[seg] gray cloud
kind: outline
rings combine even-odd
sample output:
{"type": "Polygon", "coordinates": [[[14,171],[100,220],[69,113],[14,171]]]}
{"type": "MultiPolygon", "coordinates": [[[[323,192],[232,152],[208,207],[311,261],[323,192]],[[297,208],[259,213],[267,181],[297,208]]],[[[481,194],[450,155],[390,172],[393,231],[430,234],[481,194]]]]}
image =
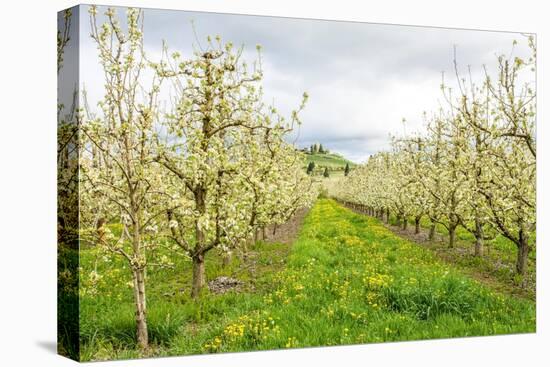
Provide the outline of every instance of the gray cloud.
{"type": "MultiPolygon", "coordinates": [[[[254,57],[256,43],[263,45],[264,86],[267,101],[274,101],[281,112],[288,113],[300,102],[301,93],[306,90],[311,96],[304,114],[298,144],[304,146],[316,141],[357,161],[366,159],[372,153],[388,147],[388,135],[402,130],[401,120],[404,116],[409,121],[407,129],[422,129],[421,115],[424,110],[435,110],[439,106],[441,73],[445,71],[449,84],[453,86],[453,48],[456,44],[459,64],[463,73],[468,65],[472,65],[474,77],[481,77],[483,64],[494,64],[496,54],[509,52],[514,39],[521,40],[522,36],[516,33],[480,31],[329,21],[146,9],[144,39],[147,51],[158,55],[162,40],[166,41],[172,50],[180,50],[185,58],[209,35],[220,35],[223,39],[246,47],[246,56],[254,57]]],[[[519,55],[526,55],[526,47],[519,47],[516,51],[519,55]]],[[[96,71],[89,70],[89,80],[96,71]]]]}

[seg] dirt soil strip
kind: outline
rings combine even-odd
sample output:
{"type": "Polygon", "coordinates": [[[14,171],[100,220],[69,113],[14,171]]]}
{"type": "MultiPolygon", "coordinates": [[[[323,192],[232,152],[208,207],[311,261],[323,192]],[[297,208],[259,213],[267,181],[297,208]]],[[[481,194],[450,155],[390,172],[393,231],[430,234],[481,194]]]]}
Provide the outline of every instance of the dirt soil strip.
{"type": "MultiPolygon", "coordinates": [[[[289,253],[293,243],[297,238],[303,222],[310,208],[303,208],[298,210],[287,222],[278,226],[274,233],[272,225],[264,230],[265,238],[262,237],[262,232],[259,239],[271,244],[284,244],[284,246],[277,246],[276,258],[268,266],[271,272],[283,267],[285,263],[285,259],[289,253]]],[[[243,265],[242,265],[232,273],[232,277],[237,277],[242,272],[246,271],[250,273],[252,279],[256,278],[257,274],[264,266],[259,266],[257,260],[259,253],[256,251],[247,251],[243,265]]],[[[256,289],[257,285],[253,282],[247,286],[252,289],[256,289]]]]}
{"type": "Polygon", "coordinates": [[[276,227],[275,234],[274,231],[274,227],[272,226],[266,228],[265,233],[266,237],[262,238],[267,242],[274,243],[280,243],[291,244],[297,239],[300,228],[301,229],[304,219],[308,212],[309,212],[310,208],[302,208],[298,209],[291,219],[285,223],[280,225],[276,227]]]}
{"type": "MultiPolygon", "coordinates": [[[[451,249],[441,244],[447,241],[443,235],[436,233],[433,241],[428,240],[428,231],[422,228],[419,234],[414,234],[414,228],[404,230],[400,227],[385,223],[382,220],[381,223],[395,234],[412,242],[428,249],[435,253],[441,260],[457,267],[465,274],[497,291],[516,296],[533,300],[535,299],[535,284],[534,280],[525,288],[501,280],[489,272],[479,271],[478,269],[467,267],[457,263],[457,258],[468,256],[472,256],[465,248],[457,247],[451,249]]],[[[358,214],[365,215],[369,214],[348,206],[343,203],[338,201],[339,204],[358,214]]],[[[494,264],[495,268],[509,265],[503,264],[494,264]]]]}

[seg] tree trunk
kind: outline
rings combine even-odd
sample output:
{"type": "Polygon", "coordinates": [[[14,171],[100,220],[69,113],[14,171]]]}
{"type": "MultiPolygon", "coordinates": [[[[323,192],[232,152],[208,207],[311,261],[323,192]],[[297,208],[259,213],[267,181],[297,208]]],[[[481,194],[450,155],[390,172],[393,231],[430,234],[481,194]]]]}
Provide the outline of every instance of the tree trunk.
{"type": "MultiPolygon", "coordinates": [[[[197,299],[203,286],[204,286],[205,280],[204,249],[206,245],[206,236],[204,232],[200,227],[197,220],[195,223],[195,228],[196,240],[195,251],[192,257],[193,263],[193,267],[192,288],[191,295],[193,299],[197,299]]],[[[202,214],[206,212],[206,190],[201,186],[194,191],[196,209],[202,214]]]]}
{"type": "Polygon", "coordinates": [[[420,216],[416,216],[415,219],[415,234],[419,234],[420,232],[420,218],[421,220],[420,216]]]}
{"type": "Polygon", "coordinates": [[[276,235],[276,231],[277,231],[278,226],[276,223],[273,225],[273,229],[272,234],[274,236],[276,235]]]}
{"type": "Polygon", "coordinates": [[[408,222],[407,217],[405,216],[403,216],[403,221],[402,228],[403,230],[407,230],[408,222]]]}
{"type": "Polygon", "coordinates": [[[192,290],[191,295],[193,299],[197,299],[199,295],[201,290],[205,283],[205,273],[204,254],[198,254],[193,257],[193,269],[192,290]]]}
{"type": "Polygon", "coordinates": [[[105,229],[104,225],[106,224],[106,219],[104,218],[99,218],[96,225],[97,239],[97,244],[100,244],[104,242],[105,236],[105,229]]]}
{"type": "Polygon", "coordinates": [[[386,224],[389,224],[390,220],[390,210],[388,209],[386,209],[386,224]]]}
{"type": "Polygon", "coordinates": [[[523,234],[521,230],[520,232],[517,257],[516,264],[516,270],[517,274],[524,276],[527,270],[527,265],[528,255],[530,250],[527,239],[523,234]]]}
{"type": "Polygon", "coordinates": [[[240,251],[237,252],[237,255],[240,260],[244,262],[246,262],[248,257],[248,250],[250,246],[252,246],[253,237],[249,237],[247,240],[242,243],[240,247],[240,251]]]}
{"type": "MultiPolygon", "coordinates": [[[[132,272],[134,288],[134,299],[136,310],[135,316],[137,331],[136,329],[137,341],[140,348],[144,349],[148,349],[148,332],[146,316],[146,300],[145,277],[145,267],[144,263],[139,265],[132,265],[132,272]]],[[[139,223],[140,223],[140,212],[136,207],[134,194],[132,192],[131,197],[131,205],[132,215],[135,220],[132,227],[132,240],[133,254],[135,258],[145,260],[145,255],[141,251],[141,235],[139,223]]]]}
{"type": "Polygon", "coordinates": [[[476,240],[475,245],[475,256],[477,257],[481,257],[483,252],[483,227],[480,220],[476,218],[476,224],[475,222],[476,227],[475,236],[476,240]]]}
{"type": "Polygon", "coordinates": [[[267,238],[266,229],[264,225],[262,228],[262,239],[265,241],[267,238]]]}
{"type": "Polygon", "coordinates": [[[456,226],[452,225],[450,226],[449,227],[449,248],[453,248],[455,243],[455,238],[456,226]]]}
{"type": "Polygon", "coordinates": [[[222,255],[222,266],[223,268],[227,267],[231,263],[232,255],[231,253],[225,252],[222,255]]]}
{"type": "Polygon", "coordinates": [[[148,333],[146,317],[146,304],[145,281],[145,269],[137,269],[133,271],[134,293],[134,298],[136,309],[135,317],[136,321],[137,331],[137,342],[140,348],[144,349],[148,348],[148,333]]]}
{"type": "Polygon", "coordinates": [[[432,223],[430,227],[429,233],[428,240],[432,241],[434,238],[435,234],[436,224],[432,222],[432,223]]]}

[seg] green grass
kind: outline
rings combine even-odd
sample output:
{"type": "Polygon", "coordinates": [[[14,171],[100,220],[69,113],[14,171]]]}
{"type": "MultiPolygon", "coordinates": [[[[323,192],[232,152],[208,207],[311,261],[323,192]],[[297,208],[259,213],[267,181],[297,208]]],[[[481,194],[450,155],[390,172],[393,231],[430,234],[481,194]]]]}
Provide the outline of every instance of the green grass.
{"type": "MultiPolygon", "coordinates": [[[[436,231],[441,237],[440,241],[434,241],[429,244],[431,248],[451,258],[454,264],[464,270],[490,275],[498,280],[497,286],[507,291],[524,295],[534,300],[535,296],[536,266],[536,247],[534,242],[528,258],[527,276],[528,286],[523,288],[517,286],[523,281],[516,275],[515,264],[517,253],[517,247],[513,242],[501,235],[497,235],[493,240],[484,241],[484,252],[482,257],[474,257],[474,247],[475,239],[474,235],[461,226],[457,227],[455,249],[448,249],[448,231],[442,224],[436,224],[436,231]]],[[[420,224],[426,232],[432,225],[427,217],[422,217],[420,224]]],[[[390,224],[397,226],[397,220],[395,216],[390,216],[390,224]]],[[[409,217],[409,228],[414,228],[414,220],[409,217]]]]}
{"type": "MultiPolygon", "coordinates": [[[[354,213],[327,199],[318,201],[306,218],[298,239],[293,246],[257,243],[250,263],[244,264],[236,259],[228,268],[221,269],[218,256],[210,256],[207,263],[208,278],[223,274],[234,274],[253,285],[248,292],[217,295],[205,293],[197,303],[188,297],[190,263],[182,258],[173,270],[149,271],[148,317],[152,344],[151,350],[143,355],[135,346],[131,291],[124,283],[129,280],[127,272],[114,271],[118,266],[97,262],[98,272],[105,274],[95,288],[96,294],[81,292],[81,356],[83,360],[94,360],[225,352],[362,343],[535,332],[535,303],[528,300],[499,294],[469,278],[436,258],[432,252],[397,236],[375,219],[354,213]],[[165,295],[176,290],[177,295],[165,295]]],[[[84,270],[92,270],[97,256],[94,249],[82,251],[81,259],[84,270]]]]}

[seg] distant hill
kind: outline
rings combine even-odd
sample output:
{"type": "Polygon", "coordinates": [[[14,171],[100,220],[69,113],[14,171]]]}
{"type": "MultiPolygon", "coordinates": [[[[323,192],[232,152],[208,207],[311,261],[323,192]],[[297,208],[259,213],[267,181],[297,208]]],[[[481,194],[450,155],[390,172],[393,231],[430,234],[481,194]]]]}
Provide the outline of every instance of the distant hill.
{"type": "Polygon", "coordinates": [[[316,153],[304,152],[305,158],[306,158],[304,167],[306,168],[310,162],[315,162],[315,174],[322,174],[322,173],[326,167],[331,172],[343,172],[347,163],[351,169],[358,165],[347,159],[341,155],[336,153],[316,153]]]}

